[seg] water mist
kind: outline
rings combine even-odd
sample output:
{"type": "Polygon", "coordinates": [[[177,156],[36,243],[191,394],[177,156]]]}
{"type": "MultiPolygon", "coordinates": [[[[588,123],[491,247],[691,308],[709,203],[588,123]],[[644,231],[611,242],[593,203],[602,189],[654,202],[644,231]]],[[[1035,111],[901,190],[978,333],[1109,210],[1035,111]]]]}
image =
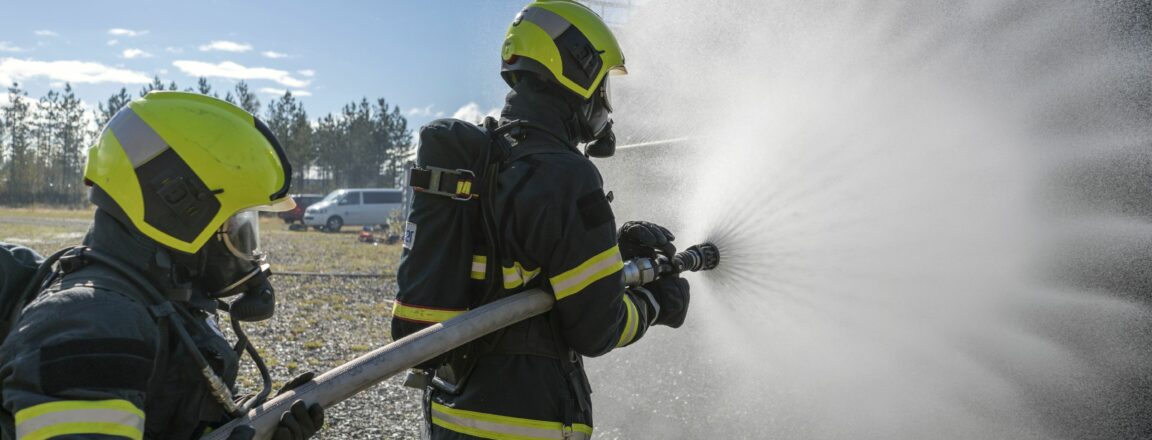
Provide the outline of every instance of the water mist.
{"type": "Polygon", "coordinates": [[[655,328],[637,345],[590,362],[598,438],[1038,438],[1149,438],[1152,429],[1152,293],[1132,291],[1152,277],[1131,260],[1152,261],[1152,198],[1130,194],[1152,192],[1152,112],[1152,63],[1147,2],[1016,1],[988,0],[900,2],[644,1],[620,31],[630,75],[612,79],[616,91],[618,132],[625,143],[688,136],[687,142],[622,150],[616,158],[598,161],[616,198],[617,222],[643,218],[673,227],[683,245],[710,239],[722,248],[722,265],[711,273],[689,275],[694,290],[688,321],[682,329],[655,328]]]}

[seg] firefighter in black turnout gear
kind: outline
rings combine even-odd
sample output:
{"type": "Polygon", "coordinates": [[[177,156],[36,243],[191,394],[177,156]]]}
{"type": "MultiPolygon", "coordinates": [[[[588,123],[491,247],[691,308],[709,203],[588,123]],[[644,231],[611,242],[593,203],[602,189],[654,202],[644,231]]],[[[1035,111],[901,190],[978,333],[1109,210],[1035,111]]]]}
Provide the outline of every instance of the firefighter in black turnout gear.
{"type": "MultiPolygon", "coordinates": [[[[486,260],[482,249],[472,264],[472,277],[486,286],[473,294],[481,295],[495,287],[507,295],[538,287],[552,292],[557,300],[552,310],[494,333],[448,355],[435,371],[425,401],[431,439],[511,438],[590,439],[593,428],[590,388],[582,363],[582,356],[597,356],[638,341],[653,324],[679,327],[684,321],[689,299],[689,283],[673,274],[639,288],[625,288],[622,271],[624,260],[637,256],[674,255],[673,235],[663,228],[647,222],[628,222],[617,230],[610,202],[603,189],[600,173],[586,155],[609,156],[614,149],[606,76],[609,71],[624,72],[623,57],[612,33],[595,13],[578,3],[567,1],[540,1],[529,4],[515,19],[504,42],[503,75],[512,88],[501,115],[500,125],[517,127],[504,132],[510,147],[502,164],[493,193],[497,261],[486,260]],[[587,143],[586,154],[577,148],[587,143]]],[[[406,304],[399,297],[394,312],[394,337],[401,337],[423,324],[440,321],[463,312],[443,306],[406,304]]],[[[445,268],[427,267],[427,272],[445,268]]]]}
{"type": "MultiPolygon", "coordinates": [[[[229,103],[201,95],[181,92],[153,92],[121,109],[110,121],[89,153],[84,178],[92,187],[91,200],[98,209],[82,245],[48,259],[57,263],[23,295],[24,306],[0,349],[0,431],[5,439],[83,438],[196,439],[259,402],[232,396],[242,353],[258,358],[244,337],[235,345],[226,340],[217,323],[218,309],[229,310],[233,328],[241,334],[238,322],[267,319],[273,313],[274,297],[259,242],[257,210],[287,210],[294,205],[288,193],[291,170],[281,147],[261,121],[229,103]]],[[[298,403],[282,418],[274,439],[310,439],[323,423],[323,408],[298,403]]],[[[230,440],[252,439],[252,427],[233,430],[230,440]]]]}

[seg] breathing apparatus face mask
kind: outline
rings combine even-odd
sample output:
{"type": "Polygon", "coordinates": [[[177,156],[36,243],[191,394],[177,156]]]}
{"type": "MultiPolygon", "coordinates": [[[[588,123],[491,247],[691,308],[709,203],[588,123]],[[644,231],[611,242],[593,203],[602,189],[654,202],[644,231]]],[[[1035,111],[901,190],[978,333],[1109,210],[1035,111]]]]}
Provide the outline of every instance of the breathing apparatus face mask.
{"type": "Polygon", "coordinates": [[[601,86],[585,104],[583,117],[586,125],[586,130],[584,142],[588,143],[585,148],[585,154],[590,157],[606,158],[614,155],[616,144],[615,136],[612,130],[613,122],[610,117],[612,111],[610,90],[608,76],[604,76],[601,86]]]}
{"type": "Polygon", "coordinates": [[[210,296],[218,299],[236,295],[241,296],[230,304],[228,310],[233,319],[240,321],[260,321],[270,318],[274,312],[275,304],[274,290],[268,280],[270,273],[270,267],[260,246],[258,213],[254,211],[245,211],[237,214],[227,220],[205,247],[207,262],[200,278],[201,285],[208,291],[210,296]]]}

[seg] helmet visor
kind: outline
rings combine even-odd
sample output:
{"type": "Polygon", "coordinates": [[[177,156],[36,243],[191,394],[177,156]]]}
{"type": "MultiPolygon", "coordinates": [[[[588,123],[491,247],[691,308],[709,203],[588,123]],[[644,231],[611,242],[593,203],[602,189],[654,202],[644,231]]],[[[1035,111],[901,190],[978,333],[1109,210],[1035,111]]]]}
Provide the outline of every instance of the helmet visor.
{"type": "Polygon", "coordinates": [[[260,245],[258,212],[254,211],[242,211],[229,218],[220,229],[221,238],[228,250],[237,257],[248,260],[259,260],[264,256],[260,245]]]}
{"type": "Polygon", "coordinates": [[[605,75],[603,81],[601,88],[601,98],[603,102],[604,107],[610,112],[614,111],[611,103],[612,95],[611,91],[610,86],[609,76],[605,75]]]}

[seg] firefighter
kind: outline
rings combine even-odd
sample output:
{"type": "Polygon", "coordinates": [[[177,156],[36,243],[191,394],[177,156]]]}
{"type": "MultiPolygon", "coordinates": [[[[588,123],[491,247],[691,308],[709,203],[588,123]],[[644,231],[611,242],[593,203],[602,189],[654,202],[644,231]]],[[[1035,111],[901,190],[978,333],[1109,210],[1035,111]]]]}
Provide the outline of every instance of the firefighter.
{"type": "MultiPolygon", "coordinates": [[[[530,3],[516,16],[504,40],[502,76],[511,87],[501,114],[501,125],[523,121],[523,130],[512,133],[512,148],[499,177],[494,201],[499,233],[499,271],[500,279],[493,280],[509,294],[540,286],[552,292],[557,300],[553,310],[481,339],[467,362],[457,356],[437,372],[425,402],[432,439],[497,438],[590,438],[593,427],[590,389],[581,356],[597,356],[638,341],[652,324],[679,327],[684,321],[689,299],[689,283],[673,274],[642,287],[625,289],[621,270],[625,260],[639,255],[674,254],[673,235],[663,228],[647,222],[627,222],[618,230],[598,169],[577,146],[585,143],[588,156],[607,156],[614,150],[608,72],[625,73],[624,56],[611,31],[596,13],[576,2],[555,0],[530,3]]],[[[473,268],[474,273],[486,273],[487,267],[473,268]]]]}
{"type": "MultiPolygon", "coordinates": [[[[283,149],[262,122],[232,104],[206,96],[181,92],[152,92],[122,108],[108,123],[89,153],[84,176],[96,211],[83,245],[59,257],[59,271],[29,303],[0,348],[0,391],[2,398],[0,429],[5,439],[76,438],[194,439],[244,410],[230,394],[238,372],[239,356],[217,326],[217,312],[226,297],[239,295],[230,308],[232,321],[259,320],[271,316],[274,304],[268,269],[259,246],[257,210],[284,211],[295,205],[288,195],[291,170],[283,149]]],[[[323,425],[323,408],[298,402],[281,419],[274,439],[308,439],[323,425]]],[[[251,439],[255,431],[248,426],[232,433],[233,440],[251,439]]]]}

